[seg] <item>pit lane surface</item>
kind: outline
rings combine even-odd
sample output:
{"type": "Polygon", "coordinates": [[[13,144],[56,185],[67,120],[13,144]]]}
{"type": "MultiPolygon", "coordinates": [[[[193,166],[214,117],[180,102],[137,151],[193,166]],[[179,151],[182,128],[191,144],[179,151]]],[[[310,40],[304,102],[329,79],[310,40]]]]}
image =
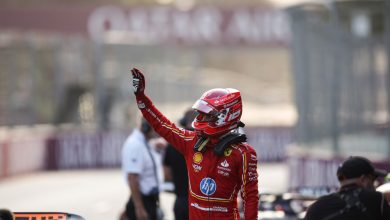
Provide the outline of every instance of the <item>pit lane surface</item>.
{"type": "MultiPolygon", "coordinates": [[[[52,211],[74,213],[82,216],[88,220],[114,220],[118,219],[130,193],[127,187],[120,169],[104,169],[102,170],[72,170],[56,172],[42,172],[20,175],[0,180],[0,208],[6,208],[12,211],[27,212],[45,211],[49,212],[52,211]]],[[[284,192],[287,188],[288,180],[287,165],[280,163],[264,164],[259,166],[259,187],[261,191],[284,192]]],[[[164,192],[161,194],[162,206],[165,214],[166,220],[173,220],[172,206],[175,198],[174,194],[164,192]]]]}

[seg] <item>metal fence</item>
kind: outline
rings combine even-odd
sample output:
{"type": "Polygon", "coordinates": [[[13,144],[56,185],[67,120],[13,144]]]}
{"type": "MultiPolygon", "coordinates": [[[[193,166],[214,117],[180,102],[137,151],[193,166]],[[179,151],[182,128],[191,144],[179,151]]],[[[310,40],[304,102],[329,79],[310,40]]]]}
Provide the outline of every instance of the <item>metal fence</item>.
{"type": "MultiPolygon", "coordinates": [[[[111,13],[112,6],[104,6],[93,11],[91,17],[96,21],[88,23],[100,22],[103,31],[109,22],[130,22],[126,27],[135,27],[124,32],[121,28],[95,34],[102,37],[104,41],[94,41],[82,34],[66,33],[56,29],[45,32],[20,31],[1,29],[0,34],[0,153],[0,177],[37,170],[100,167],[114,167],[119,165],[121,144],[128,133],[139,122],[140,113],[135,103],[131,85],[130,68],[139,67],[147,76],[147,93],[162,112],[173,121],[177,121],[182,115],[204,91],[218,87],[235,88],[241,91],[244,102],[243,122],[247,125],[245,129],[248,133],[248,142],[254,146],[261,162],[285,160],[285,149],[294,139],[291,129],[295,115],[291,104],[288,53],[288,30],[284,14],[276,11],[250,7],[228,10],[210,7],[196,9],[188,14],[179,10],[159,7],[130,9],[114,7],[116,13],[111,13]],[[149,42],[140,42],[127,36],[145,30],[140,36],[152,36],[153,40],[149,42]],[[37,124],[50,125],[42,134],[36,131],[37,124]],[[124,41],[117,39],[118,34],[125,34],[124,41]],[[170,30],[175,30],[172,43],[170,30]],[[164,20],[159,16],[165,16],[171,23],[164,20]],[[139,24],[143,24],[141,31],[137,29],[139,24]],[[109,14],[100,14],[107,9],[109,14]],[[134,15],[138,19],[127,19],[134,15]]],[[[28,15],[22,10],[7,19],[14,20],[28,15]]],[[[67,22],[70,11],[61,12],[67,22]]],[[[49,21],[48,26],[60,26],[57,22],[49,21]]],[[[75,14],[73,18],[79,24],[84,22],[75,19],[82,16],[75,14]]],[[[34,16],[47,17],[38,10],[34,16]]],[[[111,27],[119,27],[111,23],[111,27]]]]}
{"type": "MultiPolygon", "coordinates": [[[[89,125],[97,129],[122,129],[135,126],[138,111],[132,100],[130,79],[129,68],[138,66],[148,73],[148,86],[151,98],[158,98],[158,103],[191,100],[196,100],[203,90],[196,70],[200,65],[197,50],[173,49],[168,50],[162,46],[108,44],[97,44],[83,37],[71,36],[57,36],[50,34],[27,33],[27,35],[20,33],[1,33],[0,39],[0,126],[10,126],[44,124],[60,124],[69,123],[81,125],[89,125]]],[[[184,112],[184,106],[175,111],[184,112]]]]}
{"type": "Polygon", "coordinates": [[[379,159],[390,159],[390,141],[389,120],[390,116],[389,99],[390,95],[389,70],[388,64],[390,51],[388,34],[389,30],[389,10],[383,1],[336,1],[326,5],[320,4],[302,4],[288,9],[291,22],[292,38],[291,42],[295,93],[295,99],[299,118],[297,124],[297,136],[299,144],[322,152],[327,151],[330,155],[342,156],[350,154],[368,154],[379,159]]]}
{"type": "MultiPolygon", "coordinates": [[[[186,109],[192,106],[193,102],[205,91],[217,87],[230,87],[239,89],[247,103],[261,106],[286,105],[291,104],[288,71],[288,48],[284,46],[257,48],[244,46],[216,47],[191,47],[187,46],[122,44],[121,42],[98,44],[81,37],[69,36],[37,35],[26,36],[22,34],[2,33],[0,37],[0,84],[0,126],[9,126],[43,124],[60,124],[67,123],[88,125],[99,130],[120,129],[129,129],[135,125],[139,113],[134,103],[134,97],[131,93],[130,68],[137,67],[145,72],[147,80],[147,93],[170,119],[177,120],[186,109]]],[[[261,125],[270,123],[259,121],[267,117],[257,109],[252,109],[245,112],[258,112],[245,123],[261,125]]],[[[292,118],[288,118],[286,124],[291,125],[292,118]]]]}
{"type": "MultiPolygon", "coordinates": [[[[164,112],[174,121],[206,90],[217,87],[232,87],[240,90],[246,102],[256,105],[271,105],[275,108],[285,105],[291,106],[288,55],[287,45],[289,37],[288,23],[284,12],[273,8],[243,6],[235,8],[229,8],[214,6],[203,6],[184,11],[171,7],[148,6],[134,7],[103,5],[84,7],[62,7],[54,5],[44,9],[36,8],[23,8],[12,10],[5,8],[0,11],[3,17],[0,28],[0,126],[30,125],[37,124],[83,124],[99,129],[127,129],[134,126],[136,110],[131,93],[129,69],[136,66],[143,70],[147,75],[148,93],[164,112]],[[36,18],[29,22],[23,22],[32,17],[36,18]],[[74,16],[69,21],[69,12],[74,16]],[[46,19],[56,12],[52,19],[46,19]]],[[[291,117],[288,121],[289,125],[293,124],[291,117]]]]}
{"type": "Polygon", "coordinates": [[[22,33],[2,32],[0,38],[0,126],[6,126],[44,124],[71,122],[79,119],[71,115],[77,115],[77,104],[76,100],[87,91],[94,89],[95,75],[91,64],[94,60],[92,46],[82,38],[74,37],[66,38],[59,36],[46,36],[33,33],[21,34],[22,33]]]}

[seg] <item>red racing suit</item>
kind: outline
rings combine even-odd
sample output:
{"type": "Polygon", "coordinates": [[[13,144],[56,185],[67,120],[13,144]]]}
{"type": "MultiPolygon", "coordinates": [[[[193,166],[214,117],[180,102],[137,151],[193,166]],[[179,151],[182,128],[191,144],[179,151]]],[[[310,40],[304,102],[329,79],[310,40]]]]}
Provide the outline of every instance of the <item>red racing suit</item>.
{"type": "Polygon", "coordinates": [[[246,143],[235,144],[230,146],[224,151],[224,155],[218,156],[213,152],[213,148],[218,140],[210,140],[206,146],[206,150],[203,153],[194,151],[194,146],[199,138],[195,132],[180,128],[170,121],[156,109],[149,98],[143,94],[136,97],[138,106],[145,118],[159,135],[164,138],[178,150],[185,158],[188,172],[189,182],[189,215],[191,220],[209,220],[207,219],[219,220],[240,219],[237,203],[237,195],[240,190],[243,201],[243,207],[245,220],[257,220],[258,206],[259,199],[258,190],[257,158],[256,153],[252,147],[246,143]]]}

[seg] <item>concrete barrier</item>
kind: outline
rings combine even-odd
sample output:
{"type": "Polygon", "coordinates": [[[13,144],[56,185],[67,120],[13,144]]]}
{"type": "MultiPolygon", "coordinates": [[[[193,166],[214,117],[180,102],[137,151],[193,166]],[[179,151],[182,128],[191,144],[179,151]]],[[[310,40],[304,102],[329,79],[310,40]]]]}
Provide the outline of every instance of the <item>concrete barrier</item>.
{"type": "Polygon", "coordinates": [[[0,130],[0,178],[13,175],[45,169],[46,143],[47,138],[51,135],[53,128],[49,126],[35,126],[33,127],[15,127],[6,129],[2,128],[0,130]]]}
{"type": "MultiPolygon", "coordinates": [[[[0,129],[0,178],[18,174],[42,170],[82,169],[89,168],[107,168],[120,167],[121,161],[121,148],[130,131],[122,131],[100,132],[74,127],[33,126],[29,127],[5,128],[0,129]]],[[[286,147],[294,140],[291,127],[249,127],[244,129],[248,137],[248,142],[256,149],[260,162],[271,162],[284,160],[286,155],[286,147]]]]}
{"type": "MultiPolygon", "coordinates": [[[[339,188],[339,183],[336,174],[338,166],[347,158],[336,157],[334,158],[322,158],[318,155],[306,155],[302,156],[296,155],[292,155],[288,157],[287,161],[289,169],[289,184],[288,188],[292,190],[301,187],[320,187],[339,188]]],[[[375,167],[389,171],[390,171],[390,161],[382,160],[384,161],[372,161],[375,167]]],[[[353,155],[356,156],[365,156],[363,155],[353,155]]]]}
{"type": "Polygon", "coordinates": [[[98,133],[76,132],[71,132],[59,133],[51,137],[47,141],[47,169],[52,170],[67,169],[90,168],[104,168],[119,167],[121,163],[121,149],[124,142],[129,133],[130,132],[108,132],[98,133]]]}
{"type": "Polygon", "coordinates": [[[294,135],[293,128],[289,126],[266,126],[264,127],[251,127],[245,128],[245,132],[248,138],[248,143],[254,147],[256,151],[260,162],[275,162],[284,161],[287,155],[286,152],[287,148],[290,144],[296,140],[294,135]]]}

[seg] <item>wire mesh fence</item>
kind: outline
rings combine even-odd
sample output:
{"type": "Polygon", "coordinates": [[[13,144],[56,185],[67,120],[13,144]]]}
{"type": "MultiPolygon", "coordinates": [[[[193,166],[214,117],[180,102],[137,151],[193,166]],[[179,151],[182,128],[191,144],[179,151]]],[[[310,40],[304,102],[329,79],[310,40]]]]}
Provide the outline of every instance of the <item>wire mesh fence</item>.
{"type": "MultiPolygon", "coordinates": [[[[75,36],[56,36],[45,34],[32,34],[28,36],[21,33],[1,33],[0,57],[2,64],[0,68],[1,85],[0,90],[0,126],[30,125],[37,124],[59,124],[68,123],[89,125],[97,129],[120,129],[132,127],[136,124],[138,113],[131,92],[129,68],[138,67],[146,74],[148,86],[147,91],[159,108],[173,120],[180,118],[182,112],[191,107],[194,101],[200,97],[203,92],[216,87],[235,88],[240,90],[247,105],[244,114],[252,114],[245,123],[261,125],[268,124],[264,119],[272,118],[261,113],[262,109],[278,106],[291,106],[288,70],[288,48],[284,46],[257,48],[244,46],[216,47],[199,47],[145,44],[126,44],[119,42],[95,43],[84,38],[75,36]],[[255,104],[263,108],[254,109],[255,104]]],[[[291,125],[294,119],[289,114],[279,118],[287,121],[282,125],[291,125]]],[[[291,113],[291,107],[286,109],[291,113]]]]}
{"type": "Polygon", "coordinates": [[[326,5],[320,4],[304,4],[287,9],[291,19],[292,41],[292,54],[296,105],[299,117],[296,128],[299,145],[309,146],[313,149],[327,150],[333,156],[355,153],[371,153],[382,159],[390,158],[389,105],[388,101],[390,94],[388,59],[390,50],[386,45],[390,39],[386,37],[386,31],[389,25],[386,19],[387,13],[384,1],[337,1],[326,5]]]}
{"type": "Polygon", "coordinates": [[[2,33],[0,39],[0,58],[1,62],[0,73],[1,80],[0,93],[1,98],[0,105],[0,125],[24,125],[43,124],[61,122],[72,116],[69,115],[74,114],[76,106],[71,104],[75,97],[79,97],[89,87],[93,87],[94,81],[94,75],[91,68],[92,57],[91,45],[81,38],[65,38],[57,36],[45,37],[41,35],[31,33],[26,36],[24,34],[8,33],[2,33]]]}

